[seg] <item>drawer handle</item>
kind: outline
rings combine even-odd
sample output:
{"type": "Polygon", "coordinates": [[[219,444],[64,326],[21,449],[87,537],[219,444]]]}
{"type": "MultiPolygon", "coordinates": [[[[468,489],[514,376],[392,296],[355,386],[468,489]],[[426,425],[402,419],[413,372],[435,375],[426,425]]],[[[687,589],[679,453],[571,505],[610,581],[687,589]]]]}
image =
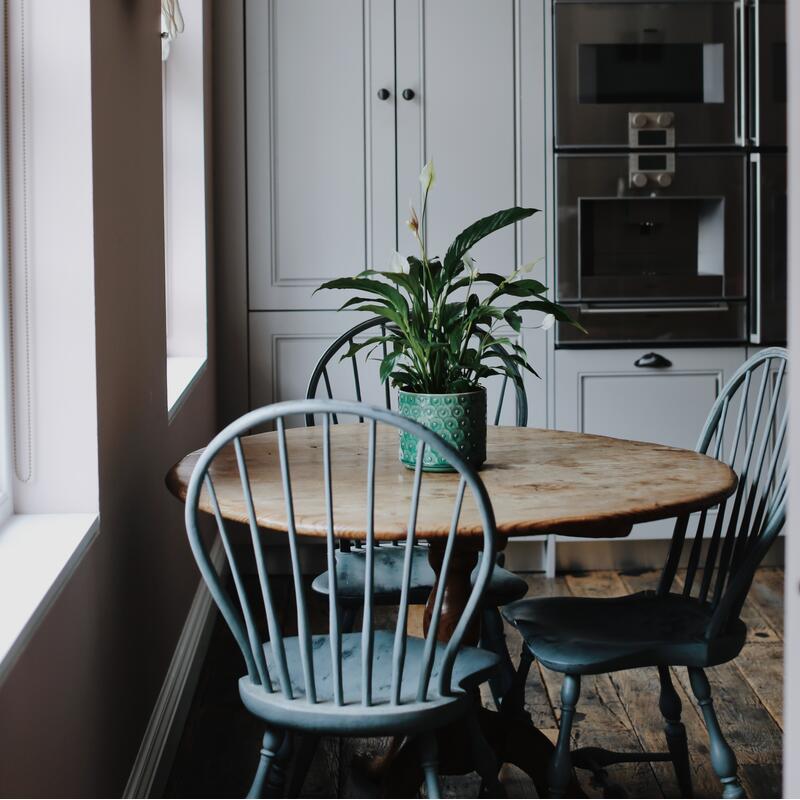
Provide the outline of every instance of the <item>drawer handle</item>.
{"type": "Polygon", "coordinates": [[[672,366],[672,362],[663,356],[655,352],[651,352],[641,356],[634,362],[634,366],[641,368],[667,368],[672,366]]]}

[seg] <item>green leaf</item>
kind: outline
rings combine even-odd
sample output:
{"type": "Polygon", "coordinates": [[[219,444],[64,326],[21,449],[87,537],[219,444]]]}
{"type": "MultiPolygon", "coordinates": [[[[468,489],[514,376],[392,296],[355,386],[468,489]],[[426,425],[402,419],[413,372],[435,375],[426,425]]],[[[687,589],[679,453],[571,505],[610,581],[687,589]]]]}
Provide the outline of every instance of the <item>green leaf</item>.
{"type": "Polygon", "coordinates": [[[388,336],[379,336],[373,337],[363,342],[353,342],[348,350],[340,357],[339,361],[353,357],[362,349],[371,345],[376,345],[385,342],[392,341],[395,337],[386,335],[388,336]]]}
{"type": "Polygon", "coordinates": [[[404,354],[394,352],[396,353],[390,353],[381,360],[379,371],[379,375],[381,383],[385,381],[394,368],[396,361],[404,354]]]}
{"type": "Polygon", "coordinates": [[[363,291],[383,297],[391,302],[397,312],[407,317],[408,313],[408,306],[406,300],[396,288],[385,283],[365,278],[340,278],[322,284],[315,292],[321,289],[349,289],[359,291],[363,291]]]}
{"type": "Polygon", "coordinates": [[[463,255],[482,239],[494,232],[528,217],[536,213],[537,209],[529,208],[513,207],[495,213],[481,219],[469,226],[456,237],[445,255],[444,266],[448,275],[454,275],[463,255]]]}
{"type": "Polygon", "coordinates": [[[519,333],[522,325],[522,319],[520,315],[511,309],[507,309],[503,315],[504,319],[515,332],[519,333]]]}
{"type": "Polygon", "coordinates": [[[358,311],[369,312],[387,319],[402,329],[404,326],[404,321],[398,313],[392,308],[385,306],[368,304],[355,309],[358,311]]]}
{"type": "Polygon", "coordinates": [[[384,304],[391,307],[389,301],[379,298],[367,298],[359,296],[355,296],[347,300],[338,310],[341,311],[360,303],[374,303],[376,302],[384,304]]]}

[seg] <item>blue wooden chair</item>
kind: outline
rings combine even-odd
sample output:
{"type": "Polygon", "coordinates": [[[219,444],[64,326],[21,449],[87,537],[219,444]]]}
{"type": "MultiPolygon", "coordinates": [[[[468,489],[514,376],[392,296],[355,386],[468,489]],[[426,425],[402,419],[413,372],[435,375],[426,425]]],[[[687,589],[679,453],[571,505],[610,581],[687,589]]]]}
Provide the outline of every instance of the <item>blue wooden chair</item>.
{"type": "Polygon", "coordinates": [[[730,463],[740,478],[735,494],[712,511],[679,517],[658,587],[653,591],[606,599],[564,597],[521,600],[504,608],[503,614],[521,633],[525,645],[515,683],[508,695],[506,711],[519,713],[525,678],[534,658],[547,668],[562,673],[560,732],[548,775],[552,796],[562,796],[575,766],[597,770],[611,764],[629,761],[672,760],[683,796],[692,795],[686,732],[681,721],[681,702],[671,682],[670,667],[687,666],[692,690],[699,703],[709,736],[711,762],[723,785],[723,797],[745,797],[737,775],[737,759],[720,731],[704,669],[736,658],[745,643],[746,627],[739,616],[756,569],[784,524],[788,458],[785,454],[787,415],[782,392],[787,364],[787,351],[772,347],[754,356],[737,371],[714,403],[696,449],[730,463]],[[570,734],[580,690],[581,676],[655,666],[661,679],[660,709],[664,717],[668,753],[615,754],[590,746],[570,753],[570,734]],[[686,557],[686,573],[681,585],[676,574],[682,557],[686,557]]]}
{"type": "MultiPolygon", "coordinates": [[[[503,554],[499,554],[498,563],[493,572],[485,595],[481,612],[481,646],[496,653],[501,660],[501,666],[489,682],[498,709],[513,679],[514,668],[507,649],[502,621],[498,608],[523,597],[527,591],[527,585],[523,579],[503,568],[503,554]]],[[[359,338],[386,334],[386,321],[377,317],[366,320],[344,333],[326,349],[313,370],[306,394],[306,398],[316,398],[322,387],[330,400],[335,395],[330,372],[331,367],[359,338]]],[[[336,558],[337,582],[342,600],[345,630],[351,626],[361,606],[364,593],[365,555],[362,549],[345,540],[336,558]]],[[[395,605],[399,603],[404,547],[388,545],[377,549],[375,560],[375,602],[381,605],[395,605]]],[[[428,547],[421,543],[413,548],[410,599],[411,604],[425,604],[436,578],[428,560],[428,547]]],[[[361,375],[357,358],[351,357],[352,386],[346,387],[360,403],[366,382],[372,379],[373,387],[379,381],[377,362],[369,375],[361,375]]],[[[515,425],[526,427],[528,414],[527,397],[521,380],[514,385],[515,425]]],[[[500,381],[500,389],[493,424],[499,424],[506,399],[509,380],[505,375],[500,381]]],[[[327,571],[317,577],[311,587],[317,592],[327,595],[330,575],[327,571]]],[[[492,350],[519,376],[519,372],[502,347],[497,344],[492,350]]],[[[381,390],[386,408],[391,410],[391,394],[388,379],[383,381],[381,390]]],[[[315,425],[314,414],[308,414],[305,421],[308,426],[315,425]]],[[[382,351],[385,356],[387,346],[383,343],[382,351]]]]}
{"type": "Polygon", "coordinates": [[[494,564],[494,514],[485,489],[476,472],[454,450],[431,431],[390,411],[345,401],[307,400],[281,403],[255,410],[236,420],[212,440],[196,464],[187,489],[185,518],[190,544],[205,582],[242,651],[246,672],[239,682],[240,697],[249,711],[264,721],[266,727],[259,763],[249,796],[261,796],[272,763],[292,734],[359,736],[393,735],[411,737],[417,745],[429,797],[439,797],[435,730],[464,718],[472,734],[475,763],[487,786],[497,787],[497,766],[477,727],[477,687],[491,675],[498,662],[497,656],[479,648],[462,646],[463,636],[479,607],[494,564]],[[284,418],[297,413],[321,415],[322,464],[319,483],[324,487],[327,516],[326,554],[331,575],[339,541],[334,518],[334,488],[331,478],[331,423],[333,415],[363,419],[369,427],[365,474],[365,578],[362,599],[364,611],[360,633],[343,631],[340,591],[334,576],[327,599],[329,621],[327,634],[312,635],[299,556],[289,458],[287,451],[284,418]],[[376,601],[375,482],[376,439],[378,423],[411,432],[420,439],[399,588],[399,610],[394,630],[378,629],[373,622],[376,601]],[[416,523],[423,474],[421,467],[425,447],[435,447],[461,475],[453,487],[454,510],[428,634],[424,639],[407,635],[416,523]],[[297,636],[283,634],[274,600],[273,582],[260,533],[248,473],[248,457],[258,457],[258,448],[241,438],[249,429],[273,423],[277,429],[282,484],[273,490],[284,493],[295,602],[297,636]],[[483,522],[483,545],[471,595],[448,643],[440,643],[437,637],[447,576],[463,499],[470,492],[483,522]],[[225,449],[235,454],[260,590],[249,595],[235,553],[241,545],[227,530],[215,490],[214,460],[225,449]],[[232,597],[214,567],[199,528],[199,504],[202,494],[213,510],[236,592],[232,597]]]}

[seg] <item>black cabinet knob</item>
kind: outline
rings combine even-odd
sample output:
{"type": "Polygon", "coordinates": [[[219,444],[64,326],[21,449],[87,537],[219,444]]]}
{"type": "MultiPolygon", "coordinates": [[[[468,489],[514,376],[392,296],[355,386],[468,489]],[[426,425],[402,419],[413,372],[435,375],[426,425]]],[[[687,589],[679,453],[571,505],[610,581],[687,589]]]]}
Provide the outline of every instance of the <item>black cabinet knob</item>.
{"type": "Polygon", "coordinates": [[[415,92],[412,89],[408,88],[403,90],[402,95],[403,98],[408,101],[412,100],[415,96],[415,92]]]}
{"type": "Polygon", "coordinates": [[[390,96],[390,91],[385,88],[380,88],[377,93],[377,97],[381,100],[387,100],[390,96]]]}
{"type": "Polygon", "coordinates": [[[660,354],[653,352],[651,352],[643,355],[634,362],[634,366],[642,368],[667,368],[672,366],[672,362],[660,354]]]}

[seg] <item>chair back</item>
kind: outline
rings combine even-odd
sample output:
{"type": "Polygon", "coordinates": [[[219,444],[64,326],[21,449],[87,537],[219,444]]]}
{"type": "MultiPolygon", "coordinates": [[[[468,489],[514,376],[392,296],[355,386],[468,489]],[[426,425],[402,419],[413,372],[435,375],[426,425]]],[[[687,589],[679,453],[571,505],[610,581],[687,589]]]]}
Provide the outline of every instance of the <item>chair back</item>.
{"type": "Polygon", "coordinates": [[[474,469],[451,447],[432,431],[391,411],[352,402],[324,400],[288,401],[253,410],[228,426],[212,440],[198,460],[188,484],[185,517],[189,541],[205,582],[240,647],[250,680],[269,692],[281,692],[286,700],[344,704],[343,637],[335,564],[339,536],[334,515],[336,488],[332,481],[332,416],[360,418],[367,422],[364,479],[364,530],[360,537],[367,552],[361,637],[361,695],[358,702],[364,706],[373,705],[373,672],[375,657],[374,585],[376,461],[377,431],[379,424],[416,435],[418,444],[407,527],[399,609],[392,640],[390,704],[408,702],[408,681],[403,688],[403,675],[406,668],[407,630],[412,559],[423,478],[422,464],[425,448],[433,447],[453,465],[458,479],[447,485],[441,476],[431,476],[437,483],[437,498],[452,488],[453,512],[444,548],[442,567],[421,664],[416,663],[408,675],[419,675],[412,702],[424,703],[452,693],[451,681],[453,665],[468,626],[477,609],[494,562],[494,514],[484,486],[474,469]],[[290,455],[295,446],[287,446],[285,418],[293,414],[320,415],[322,423],[317,429],[321,442],[320,481],[325,497],[327,565],[330,577],[328,600],[328,629],[330,656],[324,670],[331,697],[322,697],[319,688],[319,652],[315,661],[314,650],[325,644],[312,637],[306,587],[301,568],[296,518],[303,511],[294,507],[290,455]],[[244,434],[267,423],[274,423],[278,449],[280,485],[257,488],[282,493],[296,611],[295,662],[287,654],[287,636],[279,620],[286,609],[276,607],[275,576],[268,567],[273,558],[266,558],[248,471],[248,461],[253,457],[264,458],[264,442],[249,444],[244,434]],[[443,654],[436,644],[445,588],[465,493],[472,495],[483,529],[480,561],[471,593],[443,654]],[[241,494],[249,528],[248,548],[253,550],[259,590],[248,592],[234,542],[222,513],[215,485],[214,461],[225,449],[232,464],[234,452],[241,494]],[[212,562],[198,525],[201,500],[214,515],[236,593],[230,595],[212,562]],[[265,653],[264,629],[272,656],[270,669],[265,653]],[[439,679],[434,687],[430,685],[435,663],[439,679]],[[302,676],[288,674],[292,663],[302,676]]]}
{"type": "Polygon", "coordinates": [[[659,593],[673,590],[681,557],[688,546],[687,570],[681,590],[685,596],[711,603],[714,611],[705,635],[708,639],[725,632],[729,623],[738,618],[756,569],[783,526],[785,519],[788,459],[787,442],[788,404],[785,397],[788,354],[785,349],[775,347],[760,351],[739,368],[717,397],[702,432],[696,450],[730,464],[739,477],[736,492],[713,509],[677,519],[668,558],[659,585],[659,593]]]}
{"type": "MultiPolygon", "coordinates": [[[[378,336],[385,336],[394,327],[383,318],[375,317],[360,323],[338,337],[324,352],[317,363],[310,378],[306,394],[307,399],[316,398],[322,389],[327,397],[342,396],[343,389],[357,401],[362,403],[364,392],[377,385],[381,386],[385,407],[391,410],[392,404],[390,385],[388,378],[379,383],[378,367],[379,361],[375,360],[373,369],[362,373],[361,368],[366,368],[365,349],[349,357],[345,355],[364,333],[371,332],[378,336]],[[334,387],[330,372],[333,360],[351,360],[352,385],[334,387]]],[[[489,348],[509,369],[514,377],[512,381],[515,391],[515,425],[521,427],[527,426],[528,412],[527,397],[522,378],[516,364],[511,360],[502,345],[497,344],[489,348]]],[[[509,380],[508,374],[496,379],[500,383],[495,409],[494,424],[499,425],[506,399],[509,380]]],[[[386,341],[376,345],[383,358],[387,353],[386,341]]],[[[314,415],[306,415],[306,423],[309,427],[315,424],[314,415]]],[[[334,423],[339,421],[334,417],[334,423]]]]}

